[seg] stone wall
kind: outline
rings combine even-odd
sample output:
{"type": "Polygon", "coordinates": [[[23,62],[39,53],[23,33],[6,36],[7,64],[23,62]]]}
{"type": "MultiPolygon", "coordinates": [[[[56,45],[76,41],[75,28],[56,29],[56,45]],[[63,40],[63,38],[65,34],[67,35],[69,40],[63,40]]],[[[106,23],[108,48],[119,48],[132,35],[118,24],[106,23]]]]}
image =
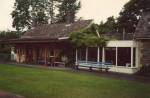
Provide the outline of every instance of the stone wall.
{"type": "Polygon", "coordinates": [[[150,66],[150,39],[148,40],[142,41],[141,54],[142,54],[141,61],[142,65],[145,66],[150,66]]]}
{"type": "Polygon", "coordinates": [[[148,40],[149,39],[145,40],[142,40],[138,41],[140,50],[140,64],[142,64],[142,65],[141,69],[137,72],[137,74],[146,76],[150,76],[150,39],[148,40]]]}

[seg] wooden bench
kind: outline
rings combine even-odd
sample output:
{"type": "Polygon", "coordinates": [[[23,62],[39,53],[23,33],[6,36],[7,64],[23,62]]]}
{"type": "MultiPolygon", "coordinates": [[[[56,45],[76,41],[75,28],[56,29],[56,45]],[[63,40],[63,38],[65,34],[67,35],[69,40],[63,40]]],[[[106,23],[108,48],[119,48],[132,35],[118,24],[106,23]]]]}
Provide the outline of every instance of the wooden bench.
{"type": "Polygon", "coordinates": [[[54,62],[54,66],[58,66],[61,67],[59,66],[65,67],[66,63],[64,62],[54,62]]]}
{"type": "Polygon", "coordinates": [[[84,61],[79,61],[77,65],[76,66],[77,70],[79,67],[84,67],[89,68],[92,72],[93,68],[96,68],[101,70],[104,69],[107,73],[108,71],[112,65],[112,63],[104,62],[106,63],[102,62],[96,62],[86,61],[88,62],[84,61]]]}
{"type": "Polygon", "coordinates": [[[40,60],[37,61],[39,65],[40,64],[45,64],[45,60],[40,59],[40,60]]]}

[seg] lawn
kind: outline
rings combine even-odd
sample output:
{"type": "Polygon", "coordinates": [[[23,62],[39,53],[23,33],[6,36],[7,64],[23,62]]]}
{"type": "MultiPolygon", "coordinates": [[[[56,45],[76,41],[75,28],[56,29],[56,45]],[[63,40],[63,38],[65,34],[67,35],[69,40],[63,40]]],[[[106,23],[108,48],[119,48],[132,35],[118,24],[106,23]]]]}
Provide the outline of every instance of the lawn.
{"type": "Polygon", "coordinates": [[[141,83],[128,81],[124,80],[119,80],[100,76],[88,73],[75,72],[62,70],[53,70],[34,68],[30,68],[21,66],[9,65],[2,65],[1,63],[0,68],[0,89],[6,91],[16,93],[26,97],[27,98],[150,98],[150,85],[141,83]]]}

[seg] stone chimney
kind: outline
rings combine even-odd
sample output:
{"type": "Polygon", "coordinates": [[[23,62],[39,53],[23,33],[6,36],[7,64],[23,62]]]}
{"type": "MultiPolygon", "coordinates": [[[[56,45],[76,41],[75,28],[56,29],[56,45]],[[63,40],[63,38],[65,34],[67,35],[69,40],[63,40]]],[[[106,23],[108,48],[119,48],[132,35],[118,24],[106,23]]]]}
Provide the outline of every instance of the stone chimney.
{"type": "Polygon", "coordinates": [[[68,23],[73,23],[75,19],[75,13],[70,11],[70,12],[67,13],[65,18],[65,22],[68,23]]]}

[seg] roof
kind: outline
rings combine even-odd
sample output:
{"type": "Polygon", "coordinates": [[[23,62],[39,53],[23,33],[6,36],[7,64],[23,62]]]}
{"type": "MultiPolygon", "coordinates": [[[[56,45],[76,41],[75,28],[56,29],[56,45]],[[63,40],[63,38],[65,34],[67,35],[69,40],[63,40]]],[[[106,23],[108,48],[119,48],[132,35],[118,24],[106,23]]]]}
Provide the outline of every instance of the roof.
{"type": "Polygon", "coordinates": [[[89,26],[92,21],[90,20],[82,20],[69,24],[65,23],[59,24],[54,24],[42,25],[37,27],[33,29],[28,30],[22,37],[21,35],[21,39],[57,39],[63,37],[69,37],[69,33],[80,30],[87,27],[88,26],[89,26]]]}
{"type": "Polygon", "coordinates": [[[68,23],[54,24],[47,24],[36,27],[25,32],[24,35],[21,36],[21,38],[17,39],[4,40],[0,41],[0,43],[10,44],[19,43],[43,43],[54,42],[58,42],[69,38],[69,33],[77,31],[85,28],[89,26],[92,22],[92,20],[79,20],[81,21],[77,21],[73,23],[67,24],[68,23]]]}
{"type": "Polygon", "coordinates": [[[148,13],[144,13],[137,26],[135,34],[135,38],[138,39],[150,39],[150,12],[146,12],[148,13]]]}
{"type": "Polygon", "coordinates": [[[62,41],[64,42],[67,40],[61,40],[47,39],[11,39],[7,40],[4,40],[0,41],[0,43],[5,44],[16,44],[29,43],[45,43],[56,42],[54,43],[62,41]]]}

